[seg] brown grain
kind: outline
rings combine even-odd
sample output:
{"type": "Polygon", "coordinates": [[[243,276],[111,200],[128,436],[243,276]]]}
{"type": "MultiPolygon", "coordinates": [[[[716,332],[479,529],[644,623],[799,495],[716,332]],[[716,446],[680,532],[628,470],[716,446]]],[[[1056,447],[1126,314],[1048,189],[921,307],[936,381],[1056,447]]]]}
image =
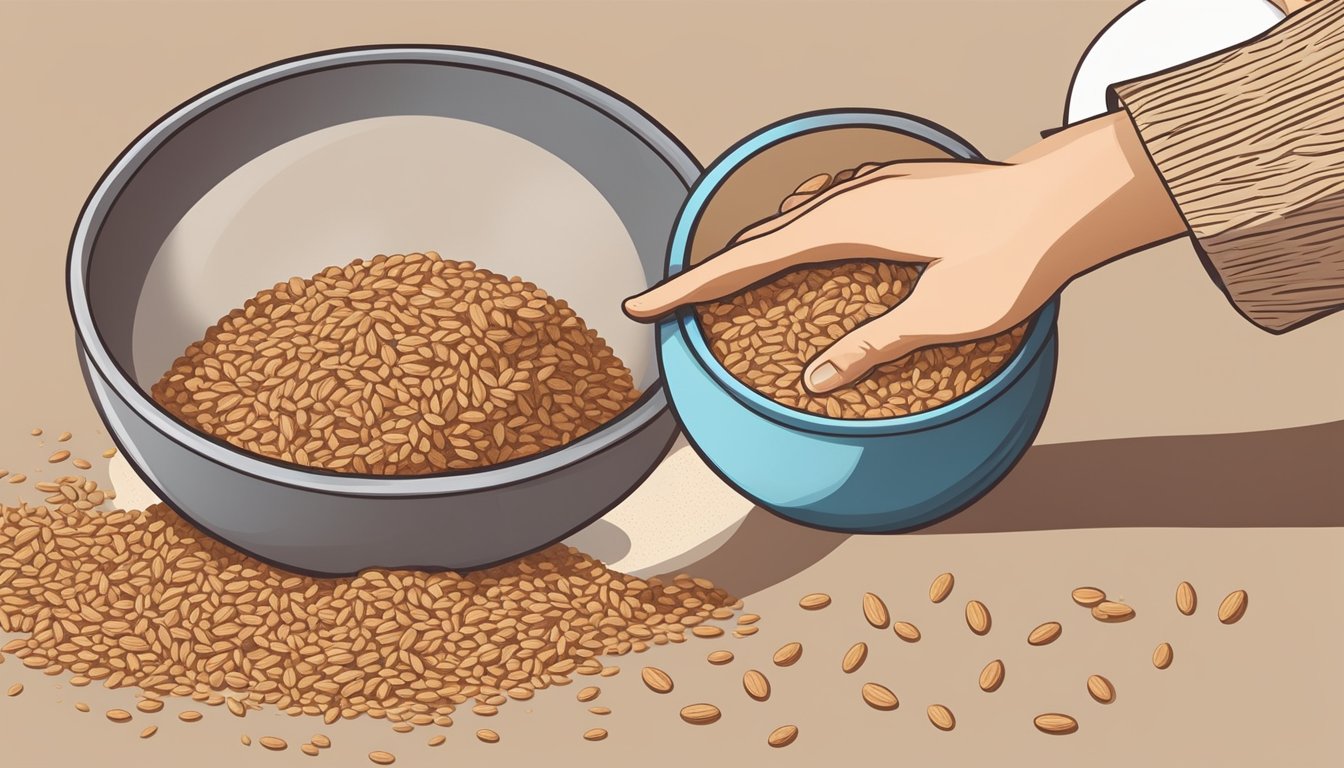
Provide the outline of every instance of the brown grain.
{"type": "Polygon", "coordinates": [[[1080,587],[1073,590],[1071,595],[1074,602],[1081,606],[1090,608],[1097,605],[1106,599],[1106,595],[1104,591],[1093,587],[1080,587]]]}
{"type": "Polygon", "coordinates": [[[721,716],[720,710],[713,705],[705,703],[698,703],[683,707],[680,711],[680,716],[684,721],[693,725],[705,725],[713,723],[719,720],[721,716]]]}
{"type": "Polygon", "coordinates": [[[674,683],[670,676],[662,670],[655,667],[644,667],[641,671],[641,678],[647,687],[656,693],[665,694],[673,691],[674,683]]]}
{"type": "Polygon", "coordinates": [[[146,739],[152,737],[158,730],[158,726],[150,725],[142,730],[139,737],[142,739],[146,739]]]}
{"type": "Polygon", "coordinates": [[[790,642],[780,647],[773,655],[773,661],[777,666],[786,667],[795,664],[801,657],[803,649],[801,644],[797,642],[790,642]]]}
{"type": "Polygon", "coordinates": [[[1176,592],[1176,602],[1179,612],[1187,616],[1191,615],[1195,612],[1197,604],[1197,596],[1192,584],[1186,581],[1182,581],[1178,586],[1176,592]]]}
{"type": "Polygon", "coordinates": [[[1240,620],[1246,611],[1249,599],[1246,590],[1237,590],[1226,596],[1220,604],[1218,611],[1218,620],[1224,624],[1233,624],[1240,620]]]}
{"type": "Polygon", "coordinates": [[[1044,733],[1055,735],[1064,735],[1073,733],[1078,730],[1078,723],[1073,717],[1058,713],[1045,713],[1034,718],[1034,725],[1044,733]]]}
{"type": "Polygon", "coordinates": [[[331,740],[326,736],[322,734],[315,734],[309,741],[315,746],[322,749],[330,748],[332,744],[331,740]]]}
{"type": "Polygon", "coordinates": [[[811,593],[800,599],[799,603],[800,607],[806,610],[819,610],[826,607],[831,603],[831,599],[829,595],[822,593],[811,593]]]}
{"type": "Polygon", "coordinates": [[[1035,646],[1041,646],[1049,644],[1059,638],[1062,632],[1062,627],[1060,623],[1056,622],[1047,622],[1038,626],[1029,633],[1028,640],[1029,644],[1035,646]]]}
{"type": "Polygon", "coordinates": [[[259,743],[266,749],[274,751],[282,751],[286,749],[288,745],[284,739],[272,736],[264,736],[259,739],[259,743]]]}
{"type": "Polygon", "coordinates": [[[864,615],[869,624],[875,628],[884,629],[888,626],[890,619],[888,609],[880,597],[873,593],[869,592],[864,594],[862,601],[862,606],[864,615]]]}
{"type": "Polygon", "coordinates": [[[943,705],[939,704],[934,704],[927,707],[927,714],[928,718],[933,725],[940,730],[945,731],[949,731],[955,728],[956,721],[954,716],[950,709],[943,705]]]}
{"type": "Polygon", "coordinates": [[[108,719],[113,722],[120,723],[128,722],[132,719],[132,715],[128,711],[121,709],[110,709],[105,714],[108,719]]]}
{"type": "Polygon", "coordinates": [[[1172,646],[1165,642],[1158,645],[1155,649],[1152,656],[1152,663],[1158,669],[1167,669],[1171,664],[1174,657],[1172,646]]]}
{"type": "Polygon", "coordinates": [[[981,601],[973,600],[967,603],[965,609],[965,618],[968,626],[976,635],[984,635],[991,629],[991,618],[987,608],[981,601]]]}
{"type": "Polygon", "coordinates": [[[912,623],[908,622],[895,622],[892,626],[896,635],[906,642],[918,642],[921,638],[921,634],[917,627],[912,623]]]}
{"type": "Polygon", "coordinates": [[[987,664],[982,670],[979,676],[978,683],[982,691],[987,692],[994,692],[1000,688],[1005,678],[1005,667],[1002,660],[996,659],[987,664]]]}
{"type": "Polygon", "coordinates": [[[65,442],[69,441],[72,437],[72,433],[67,431],[60,433],[57,439],[57,442],[65,442]]]}
{"type": "Polygon", "coordinates": [[[940,603],[946,599],[951,593],[954,586],[955,579],[952,573],[943,573],[936,577],[930,585],[929,596],[932,603],[940,603]]]}
{"type": "Polygon", "coordinates": [[[753,699],[757,701],[765,701],[770,697],[771,689],[769,681],[764,674],[756,670],[752,669],[746,671],[743,676],[743,687],[747,694],[753,699]]]}
{"type": "Polygon", "coordinates": [[[178,718],[183,722],[191,723],[192,722],[196,722],[203,718],[200,712],[192,710],[186,710],[179,713],[178,718]]]}
{"type": "Polygon", "coordinates": [[[67,450],[58,450],[49,456],[47,461],[50,463],[59,463],[64,461],[70,457],[71,453],[67,450]]]}
{"type": "Polygon", "coordinates": [[[878,683],[868,682],[861,687],[861,696],[865,703],[876,709],[885,711],[894,710],[899,706],[898,698],[890,689],[878,683]]]}
{"type": "Polygon", "coordinates": [[[866,643],[860,642],[851,646],[845,654],[842,660],[842,670],[846,673],[852,673],[861,667],[867,658],[868,650],[866,643]]]}
{"type": "Polygon", "coordinates": [[[640,397],[629,372],[611,350],[566,303],[517,278],[508,279],[467,262],[447,261],[432,252],[377,257],[327,269],[307,280],[293,279],[261,292],[206,331],[204,339],[189,346],[152,388],[153,399],[191,427],[253,453],[294,464],[338,472],[380,475],[414,475],[475,468],[527,457],[571,442],[614,418],[640,397]]]}
{"type": "Polygon", "coordinates": [[[1089,693],[1098,703],[1108,704],[1114,701],[1115,697],[1115,690],[1113,684],[1105,677],[1098,675],[1090,675],[1087,680],[1086,686],[1089,693]]]}
{"type": "Polygon", "coordinates": [[[608,730],[601,728],[594,728],[584,731],[583,738],[588,741],[600,741],[606,739],[608,735],[608,730]]]}
{"type": "Polygon", "coordinates": [[[440,746],[446,742],[446,737],[440,734],[432,737],[427,741],[427,746],[434,747],[440,746]]]}
{"type": "Polygon", "coordinates": [[[593,686],[589,686],[580,690],[576,696],[577,701],[582,702],[589,702],[595,700],[599,696],[601,692],[600,688],[593,686]]]}
{"type": "Polygon", "coordinates": [[[788,746],[796,740],[799,733],[798,727],[794,725],[784,725],[773,730],[768,737],[767,742],[771,747],[780,748],[788,746]]]}
{"type": "Polygon", "coordinates": [[[23,693],[25,687],[20,683],[13,683],[8,689],[6,694],[10,697],[15,697],[23,693]]]}
{"type": "Polygon", "coordinates": [[[1092,607],[1091,612],[1093,617],[1100,621],[1114,623],[1127,621],[1135,617],[1135,611],[1131,606],[1119,602],[1104,600],[1092,607]]]}
{"type": "Polygon", "coordinates": [[[378,765],[391,765],[397,760],[393,754],[383,751],[373,751],[368,754],[368,759],[372,762],[378,765]]]}
{"type": "Polygon", "coordinates": [[[600,716],[610,715],[612,710],[608,707],[602,706],[589,707],[588,711],[592,714],[600,716]]]}
{"type": "Polygon", "coordinates": [[[722,665],[730,663],[735,658],[732,652],[724,650],[720,650],[709,653],[707,659],[711,664],[718,665],[722,665]]]}
{"type": "Polygon", "coordinates": [[[500,739],[499,733],[489,729],[479,729],[475,735],[481,741],[487,743],[498,743],[500,739]]]}

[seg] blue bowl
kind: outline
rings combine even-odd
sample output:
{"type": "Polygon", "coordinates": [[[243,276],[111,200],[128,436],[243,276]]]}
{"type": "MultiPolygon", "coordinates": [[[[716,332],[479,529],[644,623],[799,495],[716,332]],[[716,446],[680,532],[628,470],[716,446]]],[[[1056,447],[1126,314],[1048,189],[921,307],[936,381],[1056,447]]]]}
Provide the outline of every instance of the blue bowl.
{"type": "MultiPolygon", "coordinates": [[[[996,375],[970,394],[937,409],[901,417],[876,420],[840,420],[791,409],[759,394],[734,378],[712,355],[692,308],[684,308],[658,325],[659,360],[671,405],[694,448],[725,481],[758,504],[783,517],[813,527],[851,532],[893,532],[926,524],[964,508],[992,488],[1020,459],[1040,427],[1050,398],[1057,360],[1056,298],[1035,315],[1016,354],[996,375]]],[[[735,170],[769,148],[811,132],[854,127],[888,130],[925,141],[960,159],[984,159],[961,139],[933,124],[904,114],[873,110],[847,110],[803,115],[769,126],[745,139],[718,159],[700,179],[681,210],[670,242],[667,270],[669,277],[686,268],[696,226],[715,193],[735,170]]]]}

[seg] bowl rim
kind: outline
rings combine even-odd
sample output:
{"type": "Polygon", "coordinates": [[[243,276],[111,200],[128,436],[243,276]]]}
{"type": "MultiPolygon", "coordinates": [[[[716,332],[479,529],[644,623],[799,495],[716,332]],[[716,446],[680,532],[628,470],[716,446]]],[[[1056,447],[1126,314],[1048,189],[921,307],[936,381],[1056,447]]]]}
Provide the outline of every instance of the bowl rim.
{"type": "MultiPolygon", "coordinates": [[[[934,428],[965,418],[999,397],[1032,365],[1052,335],[1058,311],[1058,299],[1056,295],[1033,316],[1019,348],[1009,362],[976,390],[943,406],[916,414],[880,419],[837,419],[791,408],[766,397],[738,380],[712,355],[693,307],[682,307],[659,323],[659,339],[673,338],[683,345],[713,381],[742,405],[765,418],[792,429],[828,436],[869,436],[903,434],[934,428]]],[[[679,213],[669,247],[667,273],[668,279],[686,269],[692,239],[708,202],[732,173],[745,163],[772,147],[803,134],[847,128],[874,128],[902,133],[929,142],[964,161],[989,162],[961,137],[931,121],[907,113],[875,108],[840,108],[809,112],[785,118],[755,131],[719,156],[698,180],[679,213]]]]}
{"type": "Polygon", "coordinates": [[[500,488],[532,480],[565,469],[630,438],[669,410],[661,367],[636,403],[613,419],[561,447],[518,460],[480,468],[410,476],[386,476],[346,473],[308,468],[257,455],[189,427],[151,399],[110,354],[93,317],[86,276],[95,244],[110,209],[147,159],[181,129],[203,115],[237,97],[278,81],[326,70],[371,64],[408,63],[476,69],[527,81],[572,97],[619,125],[652,150],[688,189],[703,172],[699,162],[676,136],[644,110],[608,88],[572,72],[531,59],[484,48],[419,44],[383,44],[323,50],[272,62],[225,80],[180,103],[141,132],[105,170],[81,208],[69,242],[66,269],[66,292],[80,354],[120,401],[159,433],[188,451],[224,467],[265,481],[322,493],[388,498],[433,496],[500,488]]]}

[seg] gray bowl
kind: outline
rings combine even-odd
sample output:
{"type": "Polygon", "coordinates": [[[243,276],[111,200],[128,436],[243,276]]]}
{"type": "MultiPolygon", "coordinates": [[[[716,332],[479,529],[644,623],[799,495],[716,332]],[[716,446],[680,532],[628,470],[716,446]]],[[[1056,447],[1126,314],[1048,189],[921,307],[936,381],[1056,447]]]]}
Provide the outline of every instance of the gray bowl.
{"type": "Polygon", "coordinates": [[[314,573],[349,573],[370,566],[464,569],[492,564],[555,542],[612,508],[649,474],[676,434],[657,369],[653,330],[623,317],[618,302],[660,279],[671,224],[700,168],[686,150],[650,117],[608,91],[567,73],[491,52],[439,47],[381,47],[323,53],[275,64],[231,80],[187,102],[147,130],[113,163],[85,204],[72,238],[68,271],[69,298],[87,384],[119,448],[158,494],[204,530],[260,558],[314,573]],[[276,282],[375,254],[431,250],[537,283],[573,306],[629,366],[644,396],[620,417],[565,447],[517,462],[469,472],[397,478],[332,474],[270,461],[190,429],[153,402],[147,392],[178,355],[228,310],[276,282]]]}

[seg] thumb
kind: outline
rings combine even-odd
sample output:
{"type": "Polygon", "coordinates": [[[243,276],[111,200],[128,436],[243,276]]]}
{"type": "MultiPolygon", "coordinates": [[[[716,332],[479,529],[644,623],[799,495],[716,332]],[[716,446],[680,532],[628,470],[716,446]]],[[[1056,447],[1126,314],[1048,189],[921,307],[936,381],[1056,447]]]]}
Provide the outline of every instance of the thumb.
{"type": "Polygon", "coordinates": [[[877,366],[903,357],[933,342],[928,336],[914,331],[919,325],[919,308],[901,305],[860,326],[838,340],[816,357],[806,368],[803,379],[807,389],[817,394],[823,394],[845,386],[863,378],[877,366]]]}

